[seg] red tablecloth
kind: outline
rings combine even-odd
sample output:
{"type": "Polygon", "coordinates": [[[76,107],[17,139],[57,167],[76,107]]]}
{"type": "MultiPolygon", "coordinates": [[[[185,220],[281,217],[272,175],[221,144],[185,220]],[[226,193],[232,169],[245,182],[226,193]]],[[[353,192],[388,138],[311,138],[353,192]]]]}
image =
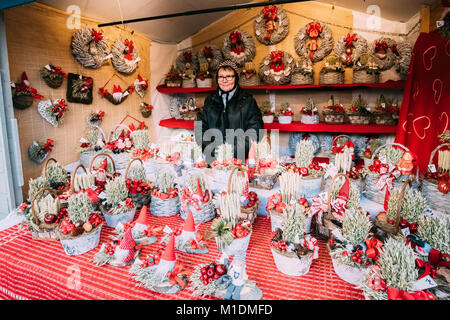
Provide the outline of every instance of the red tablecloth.
{"type": "MultiPolygon", "coordinates": [[[[92,261],[94,255],[99,249],[102,242],[109,242],[109,238],[113,233],[111,228],[103,226],[99,247],[80,256],[67,256],[59,242],[32,240],[30,231],[24,229],[18,232],[18,225],[0,232],[0,299],[133,299],[137,300],[178,299],[200,299],[193,295],[190,286],[175,295],[169,295],[153,292],[143,287],[137,287],[137,282],[133,280],[128,272],[130,266],[119,268],[108,266],[97,267],[92,261]]],[[[320,242],[319,259],[313,261],[309,273],[300,277],[287,276],[277,270],[269,247],[271,234],[269,220],[262,216],[257,217],[247,253],[247,272],[250,279],[255,281],[264,293],[262,299],[283,300],[363,299],[362,291],[342,280],[335,274],[329,254],[324,243],[320,242]]],[[[197,264],[215,261],[220,257],[214,239],[210,239],[207,244],[210,252],[204,255],[189,254],[177,251],[177,259],[191,269],[197,264]]],[[[150,220],[153,225],[168,225],[173,228],[180,227],[183,222],[182,217],[156,217],[152,216],[150,220]]],[[[142,257],[155,252],[164,245],[159,242],[143,247],[142,257]]],[[[209,227],[211,222],[200,225],[202,231],[209,227]]],[[[209,296],[203,299],[214,299],[209,296]]]]}

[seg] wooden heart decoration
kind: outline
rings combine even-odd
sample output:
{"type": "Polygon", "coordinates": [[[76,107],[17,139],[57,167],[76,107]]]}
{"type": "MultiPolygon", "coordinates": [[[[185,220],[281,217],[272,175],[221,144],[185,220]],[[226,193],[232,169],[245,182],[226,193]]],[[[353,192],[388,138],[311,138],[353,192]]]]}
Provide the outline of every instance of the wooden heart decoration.
{"type": "Polygon", "coordinates": [[[440,123],[440,124],[439,128],[442,128],[442,124],[445,123],[445,126],[443,126],[443,130],[437,135],[441,135],[446,131],[448,127],[449,119],[448,115],[444,110],[439,117],[440,123]],[[445,121],[442,120],[445,118],[445,121]]]}
{"type": "Polygon", "coordinates": [[[426,70],[429,71],[431,70],[433,64],[433,60],[436,56],[437,52],[437,50],[436,46],[430,46],[423,54],[423,63],[426,70]]]}
{"type": "Polygon", "coordinates": [[[274,80],[278,82],[279,81],[281,77],[279,76],[274,76],[274,80]]]}
{"type": "Polygon", "coordinates": [[[439,104],[442,92],[443,84],[442,80],[438,79],[435,79],[433,83],[432,89],[433,89],[434,94],[434,98],[435,104],[439,104]]]}
{"type": "Polygon", "coordinates": [[[430,119],[426,116],[420,116],[413,120],[413,129],[418,138],[422,140],[425,139],[426,135],[425,131],[430,128],[431,124],[431,123],[430,119]]]}
{"type": "Polygon", "coordinates": [[[264,75],[269,76],[270,72],[271,71],[268,70],[264,71],[264,75]]]}

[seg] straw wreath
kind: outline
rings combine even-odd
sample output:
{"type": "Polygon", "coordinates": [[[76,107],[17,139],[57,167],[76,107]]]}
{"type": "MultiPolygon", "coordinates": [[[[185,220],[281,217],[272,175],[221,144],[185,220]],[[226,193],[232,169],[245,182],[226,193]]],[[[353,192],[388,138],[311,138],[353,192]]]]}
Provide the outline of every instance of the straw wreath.
{"type": "Polygon", "coordinates": [[[236,63],[239,67],[243,67],[246,62],[251,62],[254,58],[256,54],[256,49],[255,42],[252,36],[246,32],[241,30],[235,30],[225,37],[223,41],[223,45],[222,52],[225,59],[229,59],[236,63]],[[243,46],[243,51],[238,54],[232,50],[232,43],[235,42],[243,46]]]}
{"type": "Polygon", "coordinates": [[[133,44],[133,41],[126,39],[119,39],[114,42],[111,50],[112,56],[111,62],[114,68],[119,72],[125,74],[131,74],[136,70],[138,62],[140,61],[138,50],[133,44]]]}
{"type": "Polygon", "coordinates": [[[263,8],[254,21],[254,29],[257,40],[263,44],[268,45],[274,45],[280,42],[285,39],[288,33],[289,29],[289,21],[288,17],[286,13],[283,9],[273,5],[271,6],[267,6],[263,8]],[[273,31],[269,33],[269,29],[267,27],[268,24],[273,24],[273,31]]]}
{"type": "Polygon", "coordinates": [[[72,53],[77,61],[85,68],[97,69],[103,65],[108,58],[110,58],[110,49],[108,43],[102,34],[102,31],[90,27],[86,27],[79,30],[72,35],[71,47],[72,53]]]}

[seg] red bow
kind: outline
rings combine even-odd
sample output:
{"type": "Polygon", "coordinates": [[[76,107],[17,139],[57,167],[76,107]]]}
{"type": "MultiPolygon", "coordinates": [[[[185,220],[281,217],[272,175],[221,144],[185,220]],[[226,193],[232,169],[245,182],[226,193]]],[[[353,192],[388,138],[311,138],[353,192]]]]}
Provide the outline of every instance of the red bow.
{"type": "Polygon", "coordinates": [[[201,209],[199,205],[200,199],[196,197],[195,197],[187,188],[182,190],[181,196],[183,211],[186,211],[186,207],[188,203],[192,203],[193,207],[198,211],[202,210],[201,209]]]}
{"type": "Polygon", "coordinates": [[[316,40],[320,33],[323,32],[323,28],[319,22],[310,22],[306,30],[307,34],[313,39],[316,40]]]}
{"type": "Polygon", "coordinates": [[[92,203],[93,202],[97,202],[98,200],[98,195],[95,191],[90,188],[89,187],[86,191],[92,203]]]}
{"type": "Polygon", "coordinates": [[[403,290],[397,290],[396,288],[388,286],[387,289],[388,300],[435,300],[435,297],[430,293],[426,290],[413,292],[414,293],[409,293],[403,290]]]}
{"type": "Polygon", "coordinates": [[[439,267],[443,266],[446,267],[450,267],[450,262],[448,261],[443,260],[444,256],[446,258],[450,258],[450,255],[448,254],[444,254],[438,250],[432,248],[429,254],[428,258],[431,264],[435,267],[439,267]]]}
{"type": "Polygon", "coordinates": [[[129,47],[128,52],[124,57],[126,59],[130,61],[132,60],[132,56],[131,55],[133,51],[134,47],[133,42],[132,40],[125,39],[124,41],[124,45],[129,47]]]}
{"type": "Polygon", "coordinates": [[[172,272],[168,272],[167,275],[170,281],[171,286],[172,285],[174,285],[177,283],[184,289],[187,283],[177,275],[179,274],[186,271],[185,267],[180,263],[177,263],[174,268],[172,272]]]}
{"type": "Polygon", "coordinates": [[[388,46],[386,42],[386,41],[379,42],[377,41],[375,45],[375,50],[376,52],[381,51],[383,53],[385,53],[387,48],[388,48],[388,46]]]}
{"type": "Polygon", "coordinates": [[[190,63],[192,60],[192,52],[188,51],[187,52],[183,52],[183,56],[184,56],[186,62],[190,63]]]}
{"type": "Polygon", "coordinates": [[[118,92],[122,93],[122,89],[121,89],[120,85],[114,85],[113,88],[113,93],[118,93],[118,92]]]}
{"type": "Polygon", "coordinates": [[[22,203],[19,208],[21,211],[25,211],[28,207],[29,206],[25,203],[22,203]]]}
{"type": "Polygon", "coordinates": [[[240,42],[241,42],[241,37],[242,39],[241,33],[237,31],[233,31],[235,32],[231,32],[229,37],[231,41],[232,44],[236,44],[240,42]]]}
{"type": "Polygon", "coordinates": [[[148,81],[147,79],[143,79],[138,73],[138,81],[141,82],[146,82],[142,84],[140,84],[140,86],[142,90],[146,90],[148,87],[148,81]]]}
{"type": "Polygon", "coordinates": [[[376,183],[376,185],[379,189],[380,190],[386,189],[385,193],[384,208],[386,211],[388,208],[388,204],[390,196],[390,188],[393,188],[393,180],[399,177],[401,174],[396,168],[394,165],[390,165],[386,166],[381,166],[380,169],[380,176],[376,183]]]}
{"type": "Polygon", "coordinates": [[[206,46],[203,48],[203,52],[205,56],[205,57],[210,58],[212,58],[213,57],[212,52],[212,48],[208,46],[206,46]]]}
{"type": "Polygon", "coordinates": [[[270,67],[274,72],[278,72],[284,70],[284,66],[282,58],[284,57],[284,52],[282,51],[272,51],[271,54],[271,59],[272,61],[270,67]]]}
{"type": "Polygon", "coordinates": [[[47,143],[44,146],[44,148],[46,152],[50,152],[54,146],[53,143],[54,141],[50,139],[47,139],[47,143]]]}
{"type": "Polygon", "coordinates": [[[104,39],[103,38],[102,32],[103,33],[102,29],[101,29],[98,31],[94,29],[92,29],[92,31],[91,35],[94,36],[94,39],[93,39],[97,44],[100,40],[104,39]]]}
{"type": "Polygon", "coordinates": [[[161,226],[155,227],[157,226],[148,226],[146,230],[144,230],[144,233],[146,237],[154,236],[156,237],[160,235],[163,230],[163,227],[161,226]]]}
{"type": "Polygon", "coordinates": [[[357,38],[355,34],[351,34],[349,32],[345,39],[344,40],[347,44],[346,43],[346,48],[350,50],[346,51],[346,58],[344,62],[344,64],[348,65],[352,63],[353,62],[351,56],[353,52],[352,45],[353,47],[353,42],[357,42],[357,38]]]}
{"type": "Polygon", "coordinates": [[[67,77],[67,74],[60,68],[62,67],[54,67],[51,71],[51,72],[56,74],[60,73],[61,74],[65,77],[67,77]]]}
{"type": "Polygon", "coordinates": [[[437,269],[433,268],[433,267],[430,262],[429,262],[416,258],[415,262],[417,267],[420,268],[425,268],[425,270],[422,275],[421,275],[417,278],[420,279],[428,275],[432,275],[430,276],[435,279],[437,278],[437,273],[436,275],[437,269]]]}
{"type": "Polygon", "coordinates": [[[399,51],[398,53],[397,47],[394,43],[390,48],[393,53],[398,56],[399,56],[399,51]]]}
{"type": "Polygon", "coordinates": [[[270,6],[265,6],[262,11],[265,20],[271,20],[275,21],[278,19],[277,14],[278,9],[276,6],[272,5],[270,6]]]}
{"type": "Polygon", "coordinates": [[[381,248],[383,244],[382,243],[379,239],[375,238],[369,239],[367,238],[365,241],[367,247],[366,252],[367,257],[377,261],[380,254],[380,252],[378,248],[381,248]]]}

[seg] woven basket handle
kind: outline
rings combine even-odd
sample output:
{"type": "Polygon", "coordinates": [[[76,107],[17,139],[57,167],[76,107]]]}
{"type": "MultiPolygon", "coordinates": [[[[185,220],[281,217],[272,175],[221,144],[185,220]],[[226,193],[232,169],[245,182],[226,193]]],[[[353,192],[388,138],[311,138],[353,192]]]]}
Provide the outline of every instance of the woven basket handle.
{"type": "Polygon", "coordinates": [[[238,170],[239,172],[243,172],[245,175],[246,169],[243,168],[245,167],[237,166],[233,168],[230,173],[228,179],[227,189],[227,193],[230,194],[231,192],[231,185],[232,177],[235,171],[238,170]]]}
{"type": "Polygon", "coordinates": [[[115,131],[116,130],[121,127],[125,128],[126,130],[131,132],[131,129],[127,126],[122,123],[119,124],[112,129],[110,131],[108,137],[108,142],[111,142],[112,135],[115,131]]]}
{"type": "Polygon", "coordinates": [[[372,155],[371,161],[373,162],[374,159],[377,154],[384,148],[388,146],[398,146],[402,148],[402,149],[406,151],[410,151],[407,147],[401,144],[397,143],[387,143],[383,145],[382,145],[376,149],[372,155]]]}
{"type": "Polygon", "coordinates": [[[87,172],[87,170],[83,164],[79,164],[74,170],[71,179],[70,192],[71,194],[75,193],[74,187],[75,177],[77,172],[79,168],[82,168],[86,174],[87,172]]]}
{"type": "Polygon", "coordinates": [[[109,154],[105,153],[98,153],[98,154],[94,156],[91,160],[89,167],[89,172],[92,173],[92,169],[93,165],[95,159],[100,156],[104,156],[108,157],[111,161],[113,165],[113,170],[115,174],[116,172],[116,168],[115,163],[113,159],[109,154]]]}
{"type": "Polygon", "coordinates": [[[352,141],[350,136],[346,135],[337,135],[339,136],[335,136],[332,140],[332,144],[333,146],[336,139],[336,142],[339,138],[344,137],[348,138],[351,142],[352,141]]]}
{"type": "Polygon", "coordinates": [[[35,222],[39,227],[40,223],[40,222],[38,218],[34,209],[34,203],[38,196],[42,193],[46,191],[50,192],[56,199],[58,196],[57,192],[51,188],[47,187],[46,187],[38,190],[33,197],[31,201],[31,211],[33,218],[35,222]]]}
{"type": "Polygon", "coordinates": [[[138,161],[140,162],[142,166],[144,166],[143,161],[139,158],[132,158],[127,166],[125,172],[124,177],[126,180],[128,173],[129,169],[131,166],[131,165],[134,161],[138,161]]]}
{"type": "Polygon", "coordinates": [[[432,161],[437,151],[443,147],[448,146],[450,146],[450,143],[443,143],[445,144],[438,145],[432,152],[430,156],[429,163],[430,166],[432,163],[432,161]]]}
{"type": "Polygon", "coordinates": [[[331,181],[328,190],[328,200],[327,198],[328,204],[328,213],[332,214],[331,207],[331,198],[332,190],[334,183],[337,179],[338,178],[342,176],[347,180],[348,180],[350,186],[350,181],[348,175],[344,173],[339,173],[335,175],[331,181]]]}
{"type": "Polygon", "coordinates": [[[403,200],[405,194],[406,188],[408,185],[408,183],[411,187],[411,183],[412,181],[408,179],[403,184],[401,189],[398,203],[397,207],[396,214],[394,222],[395,230],[394,234],[398,233],[400,217],[401,212],[401,208],[403,200]]]}
{"type": "Polygon", "coordinates": [[[48,158],[45,162],[42,173],[42,174],[45,178],[47,171],[47,167],[49,163],[49,162],[53,162],[57,163],[57,160],[53,158],[48,158]]]}
{"type": "Polygon", "coordinates": [[[102,135],[104,141],[108,141],[106,139],[106,136],[104,132],[99,126],[95,125],[92,127],[99,129],[99,131],[102,135]]]}

